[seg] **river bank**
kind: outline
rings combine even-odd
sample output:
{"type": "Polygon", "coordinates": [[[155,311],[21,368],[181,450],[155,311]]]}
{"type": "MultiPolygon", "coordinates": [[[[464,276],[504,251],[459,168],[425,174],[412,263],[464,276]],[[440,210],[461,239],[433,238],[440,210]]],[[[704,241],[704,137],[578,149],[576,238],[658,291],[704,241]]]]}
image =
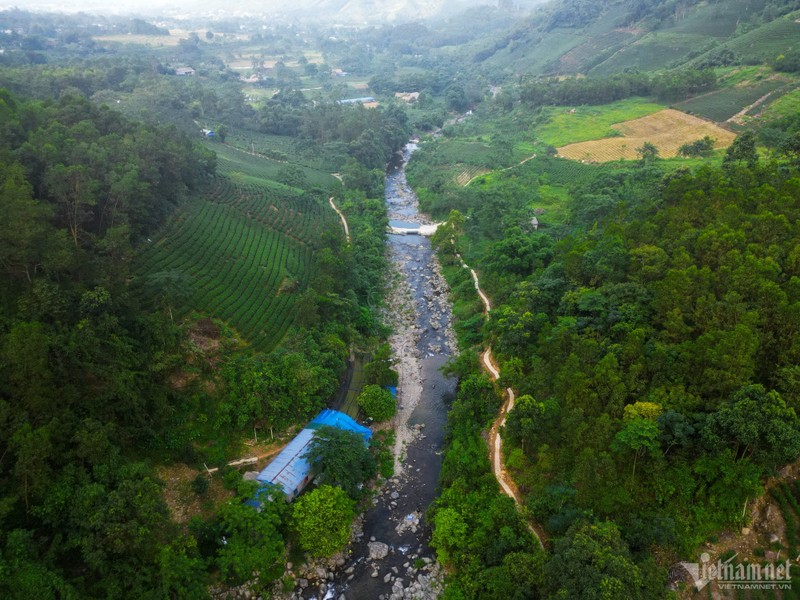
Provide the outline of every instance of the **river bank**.
{"type": "MultiPolygon", "coordinates": [[[[441,374],[441,369],[449,360],[455,348],[451,311],[448,299],[449,289],[428,239],[417,235],[389,235],[388,248],[392,266],[391,285],[384,317],[393,332],[389,339],[398,373],[398,410],[392,422],[395,432],[395,473],[374,495],[371,506],[354,525],[351,542],[347,550],[323,561],[314,561],[293,570],[297,582],[291,592],[282,594],[283,598],[325,599],[434,600],[443,590],[443,574],[429,545],[431,531],[424,514],[435,498],[441,466],[447,408],[453,397],[456,381],[441,374]]],[[[431,224],[430,219],[419,214],[417,201],[405,178],[405,165],[416,146],[409,144],[387,168],[386,191],[387,212],[391,217],[418,224],[431,224]]]]}

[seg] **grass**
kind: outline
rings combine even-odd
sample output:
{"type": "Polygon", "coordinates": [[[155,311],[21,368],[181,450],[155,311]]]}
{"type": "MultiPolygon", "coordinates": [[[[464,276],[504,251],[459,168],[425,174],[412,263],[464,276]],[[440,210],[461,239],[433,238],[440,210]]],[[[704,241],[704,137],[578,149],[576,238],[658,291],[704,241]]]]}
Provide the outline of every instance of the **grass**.
{"type": "Polygon", "coordinates": [[[537,134],[542,141],[553,146],[564,146],[568,144],[614,136],[618,134],[612,127],[619,123],[655,113],[663,109],[663,105],[658,104],[639,98],[631,98],[625,100],[601,106],[559,107],[551,109],[551,115],[548,122],[537,129],[537,134]]]}
{"type": "Polygon", "coordinates": [[[637,151],[646,141],[655,144],[661,157],[675,157],[681,145],[700,139],[707,135],[715,139],[717,149],[725,148],[731,144],[736,136],[730,132],[702,119],[671,109],[667,109],[638,119],[613,124],[612,129],[622,134],[618,136],[566,145],[558,149],[559,157],[592,162],[606,162],[618,160],[634,160],[639,158],[637,151]]]}

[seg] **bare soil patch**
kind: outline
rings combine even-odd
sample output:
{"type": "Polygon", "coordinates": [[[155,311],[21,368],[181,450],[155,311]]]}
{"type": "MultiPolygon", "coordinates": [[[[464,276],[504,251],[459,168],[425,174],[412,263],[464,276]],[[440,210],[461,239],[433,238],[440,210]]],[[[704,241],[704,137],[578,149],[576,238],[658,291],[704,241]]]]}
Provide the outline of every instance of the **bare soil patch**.
{"type": "Polygon", "coordinates": [[[622,159],[633,160],[640,158],[636,151],[647,141],[658,147],[660,157],[668,158],[676,156],[681,145],[700,139],[707,135],[716,140],[715,148],[728,148],[735,138],[735,134],[709,121],[672,109],[667,109],[636,119],[611,125],[613,129],[619,132],[620,136],[571,144],[558,148],[558,157],[587,162],[605,162],[622,159]]]}

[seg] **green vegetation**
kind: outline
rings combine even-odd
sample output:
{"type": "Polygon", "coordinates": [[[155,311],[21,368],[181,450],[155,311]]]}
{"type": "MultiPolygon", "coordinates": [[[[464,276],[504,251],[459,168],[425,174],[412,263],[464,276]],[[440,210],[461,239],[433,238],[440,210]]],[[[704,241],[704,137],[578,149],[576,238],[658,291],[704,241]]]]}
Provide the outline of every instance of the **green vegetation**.
{"type": "Polygon", "coordinates": [[[362,485],[375,475],[377,467],[376,462],[366,445],[362,436],[358,433],[329,426],[323,426],[316,430],[313,440],[304,456],[321,484],[338,487],[345,491],[352,499],[356,500],[363,496],[362,485]]]}
{"type": "Polygon", "coordinates": [[[711,155],[714,150],[714,140],[709,136],[704,136],[703,138],[690,143],[685,144],[680,147],[678,153],[682,156],[697,156],[706,157],[711,155]]]}
{"type": "Polygon", "coordinates": [[[657,104],[638,98],[632,98],[602,106],[561,107],[550,109],[550,117],[546,125],[538,128],[537,132],[543,142],[557,147],[572,143],[617,135],[611,126],[615,124],[649,115],[664,109],[663,105],[657,104]]]}
{"type": "MultiPolygon", "coordinates": [[[[459,239],[459,248],[480,265],[481,282],[493,297],[493,317],[483,329],[483,343],[491,346],[520,397],[506,424],[507,463],[528,501],[528,510],[557,540],[546,570],[569,597],[590,597],[601,581],[627,577],[621,597],[661,597],[666,572],[650,558],[651,547],[671,548],[688,555],[710,533],[724,526],[741,526],[743,502],[762,493],[761,478],[800,454],[800,424],[796,391],[788,378],[795,358],[781,339],[794,301],[790,251],[767,251],[793,247],[796,238],[791,197],[794,171],[758,164],[753,135],[743,135],[727,151],[722,168],[703,167],[696,173],[666,175],[651,162],[637,168],[596,171],[595,177],[570,188],[570,228],[551,236],[524,229],[525,212],[514,213],[516,195],[494,187],[502,223],[482,215],[479,203],[470,208],[468,195],[450,196],[450,203],[471,215],[459,239]],[[585,564],[572,579],[566,565],[585,564]],[[586,576],[588,564],[597,569],[597,582],[586,576]],[[610,563],[591,555],[616,556],[610,563]],[[628,564],[621,572],[613,565],[628,564]]],[[[475,526],[449,504],[462,483],[453,483],[445,461],[441,504],[448,509],[436,513],[434,540],[441,559],[456,567],[458,587],[480,578],[467,564],[453,561],[475,526]]],[[[447,456],[478,469],[481,460],[466,457],[465,441],[454,437],[447,456]]],[[[470,293],[457,277],[450,281],[455,294],[470,293]]],[[[453,261],[448,237],[441,246],[445,261],[453,261]]],[[[473,589],[466,597],[482,597],[473,589]]]]}
{"type": "MultiPolygon", "coordinates": [[[[248,585],[265,598],[289,554],[327,555],[344,547],[365,481],[392,473],[392,433],[377,432],[370,450],[358,439],[323,430],[310,456],[325,483],[291,506],[264,498],[260,513],[245,504],[257,491],[226,463],[247,453],[243,438],[274,439],[333,399],[349,355],[365,357],[352,388],[370,384],[362,405],[373,418],[389,418],[396,408],[380,387],[397,383],[379,314],[384,291],[386,210],[382,201],[384,165],[413,132],[442,131],[418,152],[407,173],[426,211],[450,222],[436,239],[453,295],[457,337],[464,353],[449,369],[461,378],[448,423],[439,499],[428,512],[434,550],[450,572],[445,598],[657,598],[665,596],[666,562],[690,557],[722,528],[742,526],[742,507],[763,492],[762,481],[800,453],[798,358],[797,169],[800,164],[800,119],[797,108],[797,0],[610,0],[559,0],[524,17],[505,6],[481,7],[434,25],[400,23],[358,29],[282,28],[271,22],[189,18],[179,36],[140,19],[2,12],[0,90],[0,476],[0,596],[12,598],[207,598],[210,585],[248,585]],[[673,105],[719,121],[746,110],[730,127],[744,132],[724,155],[698,136],[680,140],[687,158],[659,159],[642,138],[642,160],[594,165],[554,158],[555,146],[614,134],[612,125],[673,105]],[[518,391],[518,404],[505,423],[506,463],[526,501],[522,518],[497,488],[484,440],[507,385],[518,391]],[[451,236],[460,254],[477,269],[495,308],[487,322],[470,276],[452,253],[451,236]],[[473,351],[491,344],[504,375],[496,387],[480,372],[473,351]],[[540,524],[549,548],[540,552],[523,519],[540,524]],[[327,200],[332,195],[349,221],[350,244],[327,200]],[[375,95],[376,109],[337,103],[341,98],[375,95]]],[[[800,538],[797,488],[781,481],[771,490],[787,524],[786,549],[796,554],[800,538]]]]}
{"type": "Polygon", "coordinates": [[[740,87],[728,87],[676,104],[675,108],[719,122],[723,122],[766,95],[774,92],[780,95],[780,90],[785,88],[785,83],[779,80],[766,80],[755,85],[740,87]]]}
{"type": "Polygon", "coordinates": [[[258,574],[266,583],[283,574],[284,540],[281,532],[283,507],[279,504],[280,498],[265,503],[259,512],[238,500],[231,501],[223,505],[218,512],[219,532],[225,540],[218,552],[218,563],[222,576],[229,581],[239,584],[247,582],[258,574]]]}
{"type": "Polygon", "coordinates": [[[312,556],[319,557],[329,556],[344,547],[349,539],[351,524],[355,515],[355,504],[341,488],[323,485],[300,497],[292,506],[292,526],[301,548],[312,556]]]}
{"type": "Polygon", "coordinates": [[[390,391],[374,384],[366,385],[356,401],[367,417],[379,422],[388,420],[393,417],[396,412],[396,400],[390,391]]]}
{"type": "Polygon", "coordinates": [[[271,350],[278,344],[294,321],[295,305],[315,274],[315,256],[325,247],[332,247],[324,240],[342,236],[340,224],[335,214],[321,200],[266,188],[234,186],[226,179],[219,179],[203,198],[194,201],[179,213],[172,223],[141,253],[138,263],[144,282],[164,294],[163,279],[167,274],[180,274],[186,277],[184,292],[162,299],[179,310],[198,309],[223,318],[241,333],[249,343],[261,350],[271,350]]]}

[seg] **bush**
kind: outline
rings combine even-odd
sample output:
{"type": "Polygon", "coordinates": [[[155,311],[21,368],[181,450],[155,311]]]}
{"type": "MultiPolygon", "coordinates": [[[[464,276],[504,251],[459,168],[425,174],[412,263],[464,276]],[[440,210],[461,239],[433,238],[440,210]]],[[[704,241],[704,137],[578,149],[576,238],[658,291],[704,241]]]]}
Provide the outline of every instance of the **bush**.
{"type": "Polygon", "coordinates": [[[192,480],[191,485],[192,490],[198,495],[203,495],[207,491],[210,484],[208,478],[204,474],[200,473],[192,480]]]}
{"type": "Polygon", "coordinates": [[[300,547],[314,557],[329,556],[344,547],[349,539],[351,523],[355,515],[355,504],[341,488],[323,485],[297,499],[293,509],[293,525],[300,547]]]}
{"type": "Polygon", "coordinates": [[[391,392],[376,385],[366,385],[357,400],[357,403],[368,417],[378,421],[384,421],[393,417],[396,412],[396,402],[391,392]]]}

